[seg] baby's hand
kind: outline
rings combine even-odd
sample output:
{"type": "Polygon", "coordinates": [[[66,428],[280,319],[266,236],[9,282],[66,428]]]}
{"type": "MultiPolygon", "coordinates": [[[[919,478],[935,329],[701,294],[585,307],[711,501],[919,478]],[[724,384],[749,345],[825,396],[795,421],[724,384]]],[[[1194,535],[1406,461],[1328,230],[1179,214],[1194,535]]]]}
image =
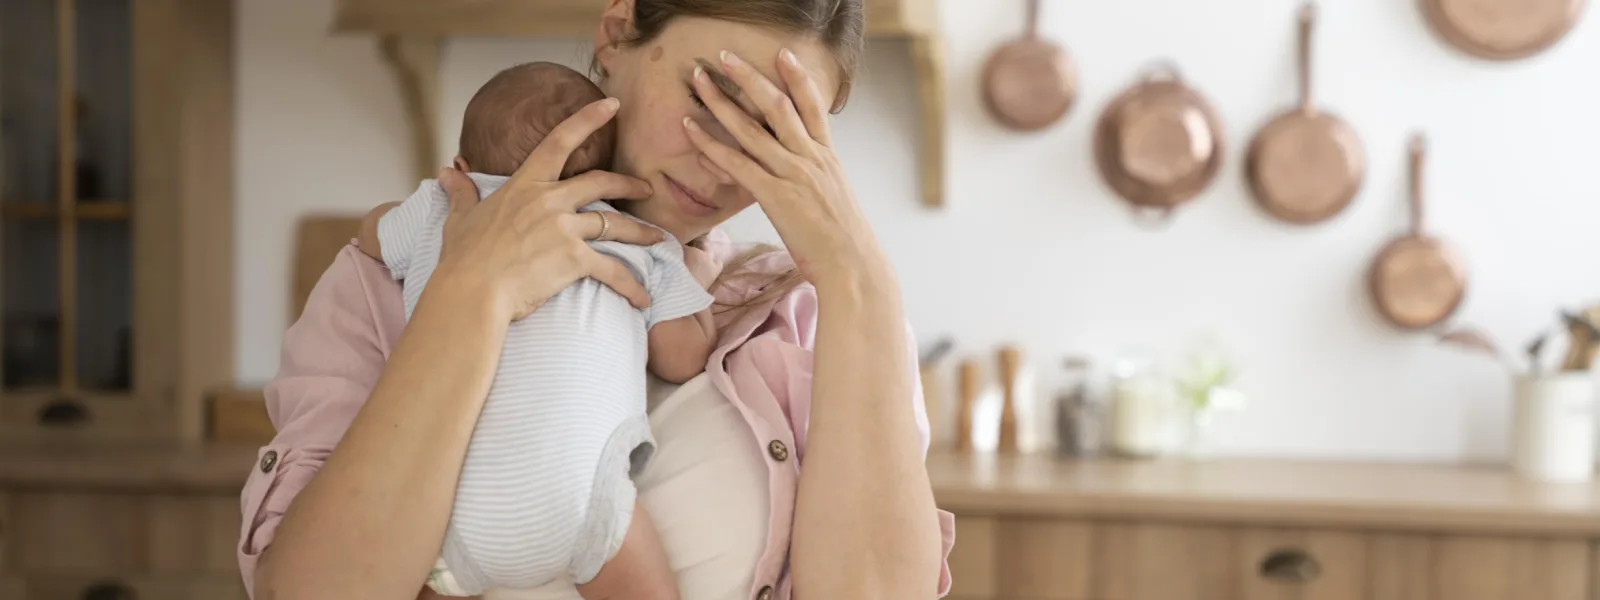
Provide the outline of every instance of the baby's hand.
{"type": "Polygon", "coordinates": [[[710,253],[692,246],[685,245],[683,249],[685,263],[694,278],[704,287],[709,288],[721,272],[723,265],[710,253]]]}

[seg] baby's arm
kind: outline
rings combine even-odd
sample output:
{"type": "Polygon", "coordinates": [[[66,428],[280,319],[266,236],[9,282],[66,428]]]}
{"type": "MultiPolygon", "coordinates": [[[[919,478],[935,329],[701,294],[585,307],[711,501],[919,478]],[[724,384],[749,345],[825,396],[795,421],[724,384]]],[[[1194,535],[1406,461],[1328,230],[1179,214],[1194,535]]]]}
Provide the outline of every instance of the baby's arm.
{"type": "Polygon", "coordinates": [[[650,370],[660,378],[672,383],[681,384],[693,378],[704,370],[716,340],[716,332],[709,308],[693,315],[659,323],[648,332],[649,350],[648,365],[650,370]]]}
{"type": "Polygon", "coordinates": [[[380,220],[388,212],[401,204],[397,202],[389,202],[372,209],[362,220],[358,237],[358,249],[369,257],[382,261],[383,257],[380,244],[378,229],[380,220]]]}
{"type": "MultiPolygon", "coordinates": [[[[717,333],[710,307],[692,315],[659,323],[648,332],[648,368],[658,377],[672,383],[685,383],[704,370],[717,341],[717,333]]],[[[684,262],[698,283],[708,289],[720,272],[721,266],[708,252],[689,246],[684,246],[684,262]]]]}

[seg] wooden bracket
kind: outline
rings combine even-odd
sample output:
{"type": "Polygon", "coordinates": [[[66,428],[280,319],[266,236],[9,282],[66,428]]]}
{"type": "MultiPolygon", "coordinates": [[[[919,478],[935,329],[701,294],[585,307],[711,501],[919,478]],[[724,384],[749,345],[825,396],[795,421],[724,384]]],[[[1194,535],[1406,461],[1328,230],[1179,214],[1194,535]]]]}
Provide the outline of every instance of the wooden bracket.
{"type": "Polygon", "coordinates": [[[413,138],[413,168],[418,180],[435,178],[440,167],[436,129],[438,123],[439,67],[442,43],[439,37],[383,35],[379,41],[382,54],[396,74],[413,138]]]}
{"type": "Polygon", "coordinates": [[[918,159],[918,167],[921,201],[928,208],[940,208],[944,206],[945,144],[944,57],[943,40],[940,36],[924,35],[911,37],[909,46],[919,102],[919,121],[921,137],[918,159]]]}

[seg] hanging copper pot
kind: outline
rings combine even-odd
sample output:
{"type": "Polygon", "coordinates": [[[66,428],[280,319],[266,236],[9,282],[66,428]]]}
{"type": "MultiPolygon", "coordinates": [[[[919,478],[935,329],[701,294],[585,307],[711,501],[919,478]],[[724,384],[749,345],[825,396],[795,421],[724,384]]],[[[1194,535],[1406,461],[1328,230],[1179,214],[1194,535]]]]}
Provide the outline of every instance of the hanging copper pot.
{"type": "Polygon", "coordinates": [[[1535,55],[1551,47],[1567,35],[1578,21],[1586,5],[1586,0],[1419,0],[1426,21],[1436,34],[1449,44],[1470,55],[1487,60],[1517,60],[1535,55]]]}
{"type": "Polygon", "coordinates": [[[1393,326],[1406,330],[1423,330],[1447,320],[1462,305],[1467,289],[1467,276],[1457,257],[1443,241],[1425,232],[1423,206],[1423,172],[1426,140],[1419,134],[1412,139],[1410,150],[1410,184],[1411,232],[1386,244],[1372,264],[1368,275],[1370,291],[1378,312],[1393,326]]]}
{"type": "Polygon", "coordinates": [[[1253,139],[1247,155],[1246,170],[1252,195],[1266,213],[1283,221],[1304,225],[1322,222],[1342,212],[1355,198],[1364,178],[1365,158],[1361,143],[1348,123],[1331,113],[1319,109],[1313,104],[1311,91],[1312,71],[1310,43],[1316,16],[1316,5],[1307,2],[1301,9],[1298,52],[1300,95],[1299,105],[1275,117],[1253,139]]]}
{"type": "Polygon", "coordinates": [[[983,97],[986,108],[1001,124],[1016,131],[1037,131],[1058,122],[1073,106],[1077,90],[1077,72],[1068,55],[1060,46],[1040,37],[1038,31],[1038,16],[1040,0],[1027,0],[1027,29],[1024,36],[1002,46],[989,57],[983,72],[983,97]]]}
{"type": "Polygon", "coordinates": [[[1093,143],[1095,160],[1102,178],[1115,193],[1134,206],[1137,216],[1158,221],[1170,220],[1176,208],[1194,198],[1214,181],[1226,153],[1225,133],[1215,110],[1205,97],[1186,83],[1174,64],[1162,62],[1147,68],[1136,83],[1111,101],[1103,111],[1095,128],[1093,143]]]}

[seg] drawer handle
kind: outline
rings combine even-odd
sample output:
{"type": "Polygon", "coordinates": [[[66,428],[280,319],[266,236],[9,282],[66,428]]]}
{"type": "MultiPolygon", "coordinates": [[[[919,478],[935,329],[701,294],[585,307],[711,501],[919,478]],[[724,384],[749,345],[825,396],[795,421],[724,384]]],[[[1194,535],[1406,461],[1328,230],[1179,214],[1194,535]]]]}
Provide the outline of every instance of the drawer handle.
{"type": "Polygon", "coordinates": [[[1260,564],[1260,574],[1267,579],[1289,583],[1307,583],[1315,579],[1320,573],[1320,566],[1314,558],[1303,550],[1295,549],[1282,549],[1271,552],[1260,564]]]}
{"type": "Polygon", "coordinates": [[[137,600],[138,596],[133,590],[124,584],[112,581],[104,581],[92,584],[86,588],[82,596],[82,600],[137,600]]]}

